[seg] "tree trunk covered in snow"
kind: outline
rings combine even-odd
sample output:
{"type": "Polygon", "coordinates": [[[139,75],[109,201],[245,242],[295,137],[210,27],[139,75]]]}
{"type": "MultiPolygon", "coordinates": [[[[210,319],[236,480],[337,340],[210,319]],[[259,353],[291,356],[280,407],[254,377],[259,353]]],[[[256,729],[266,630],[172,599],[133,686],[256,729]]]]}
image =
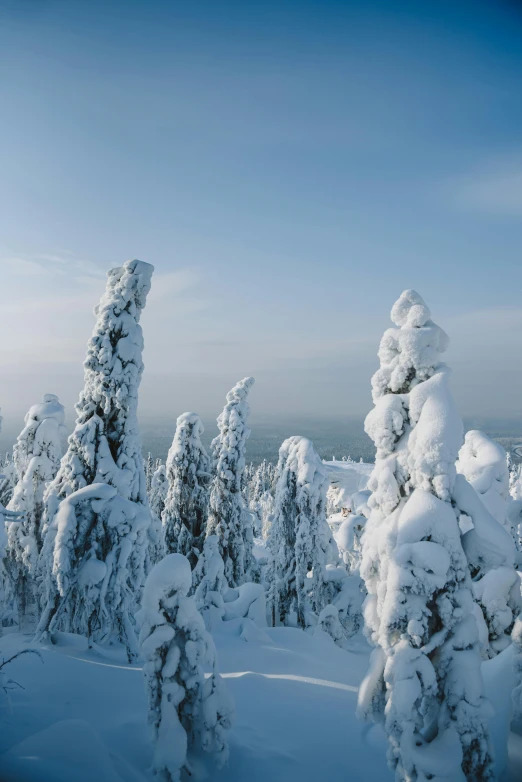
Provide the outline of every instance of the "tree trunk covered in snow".
{"type": "Polygon", "coordinates": [[[207,535],[217,535],[221,554],[225,565],[225,576],[230,587],[236,587],[250,579],[253,563],[253,533],[250,514],[246,512],[242,491],[243,475],[245,467],[245,447],[250,431],[247,426],[249,411],[247,400],[248,393],[254,382],[254,378],[244,378],[227,395],[227,404],[218,419],[219,435],[212,441],[212,451],[214,459],[214,477],[211,486],[207,535]]]}
{"type": "Polygon", "coordinates": [[[448,779],[488,780],[493,777],[482,686],[479,640],[467,558],[463,549],[454,497],[455,463],[464,432],[448,386],[448,371],[438,358],[448,345],[447,335],[430,320],[430,312],[418,293],[406,290],[392,308],[392,321],[398,326],[385,331],[379,350],[381,366],[372,379],[374,406],[364,424],[377,449],[375,468],[369,481],[371,514],[364,533],[361,570],[368,592],[364,608],[367,635],[376,648],[372,655],[371,666],[359,692],[359,715],[384,720],[389,743],[389,761],[397,780],[448,779]]]}
{"type": "Polygon", "coordinates": [[[143,370],[142,356],[143,340],[139,319],[148,294],[153,266],[134,259],[109,272],[106,290],[96,311],[97,322],[89,342],[85,364],[85,384],[76,407],[77,420],[58,474],[47,492],[46,503],[47,526],[40,561],[42,583],[43,611],[37,635],[45,637],[57,629],[81,634],[96,642],[118,639],[125,644],[130,658],[136,654],[136,641],[131,619],[145,579],[144,569],[150,513],[146,492],[146,481],[137,418],[138,390],[143,370]]]}
{"type": "Polygon", "coordinates": [[[187,556],[193,568],[198,560],[197,553],[202,551],[205,528],[207,520],[209,498],[210,462],[200,438],[204,430],[199,416],[194,413],[185,413],[178,418],[174,439],[167,458],[166,473],[168,484],[168,491],[162,516],[163,530],[166,549],[168,553],[179,553],[187,556]]]}

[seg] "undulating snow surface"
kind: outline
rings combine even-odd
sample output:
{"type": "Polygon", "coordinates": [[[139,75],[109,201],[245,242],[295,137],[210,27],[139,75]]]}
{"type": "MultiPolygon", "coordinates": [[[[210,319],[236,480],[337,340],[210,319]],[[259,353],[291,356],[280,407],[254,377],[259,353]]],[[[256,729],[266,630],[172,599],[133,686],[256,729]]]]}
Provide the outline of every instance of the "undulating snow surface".
{"type": "MultiPolygon", "coordinates": [[[[222,771],[202,757],[194,765],[195,780],[205,778],[214,782],[325,782],[392,782],[393,776],[386,764],[386,744],[380,727],[364,725],[355,716],[358,686],[367,668],[369,648],[360,636],[351,641],[350,652],[339,648],[330,639],[291,628],[264,628],[264,641],[245,641],[224,623],[222,632],[214,632],[220,670],[235,704],[235,721],[229,734],[230,760],[222,771]]],[[[152,782],[153,745],[147,719],[147,699],[141,664],[128,665],[124,648],[87,650],[85,638],[63,634],[55,647],[40,647],[41,659],[34,655],[24,655],[9,666],[10,676],[25,688],[10,691],[10,703],[0,698],[0,781],[14,782],[152,782]]],[[[505,653],[484,664],[487,695],[502,704],[510,685],[511,657],[505,653]]],[[[518,782],[522,777],[522,738],[512,733],[510,743],[511,766],[500,782],[518,782]]],[[[9,634],[0,639],[0,659],[33,645],[29,635],[9,634]]],[[[506,716],[501,713],[495,723],[496,733],[505,730],[506,716]]]]}

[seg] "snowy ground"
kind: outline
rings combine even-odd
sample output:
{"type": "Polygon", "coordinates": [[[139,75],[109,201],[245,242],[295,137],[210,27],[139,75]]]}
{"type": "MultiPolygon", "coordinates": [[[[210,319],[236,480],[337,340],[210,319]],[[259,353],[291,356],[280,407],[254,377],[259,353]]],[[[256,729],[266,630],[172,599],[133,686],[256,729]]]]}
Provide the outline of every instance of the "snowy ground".
{"type": "MultiPolygon", "coordinates": [[[[236,704],[236,721],[230,739],[230,762],[222,772],[207,766],[206,778],[216,782],[315,782],[319,779],[331,782],[393,779],[385,763],[385,743],[380,728],[361,725],[354,715],[358,686],[366,667],[369,649],[363,639],[355,640],[351,651],[341,650],[332,643],[292,628],[268,629],[265,641],[247,643],[236,635],[215,633],[220,665],[236,704]]],[[[28,654],[11,663],[9,674],[26,689],[11,690],[11,708],[3,700],[0,709],[0,781],[14,782],[150,782],[151,745],[146,720],[145,691],[140,667],[125,664],[121,652],[87,651],[82,638],[61,635],[59,647],[40,647],[42,659],[28,654]]],[[[512,782],[522,779],[522,742],[518,736],[511,736],[512,769],[502,780],[512,782]]],[[[13,634],[0,638],[0,657],[6,658],[18,649],[32,646],[30,637],[13,634]]],[[[205,776],[205,767],[198,767],[198,777],[205,776]]],[[[505,691],[510,686],[501,670],[505,691]]]]}

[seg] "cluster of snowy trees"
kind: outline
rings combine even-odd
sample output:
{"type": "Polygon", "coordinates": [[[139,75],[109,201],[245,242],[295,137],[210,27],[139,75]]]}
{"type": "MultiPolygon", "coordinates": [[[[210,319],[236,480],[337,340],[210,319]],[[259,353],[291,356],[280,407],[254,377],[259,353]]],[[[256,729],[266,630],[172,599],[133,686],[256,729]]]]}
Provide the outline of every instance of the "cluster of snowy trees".
{"type": "Polygon", "coordinates": [[[172,782],[191,769],[190,753],[203,750],[224,764],[228,754],[226,735],[234,712],[219,674],[212,634],[225,621],[239,622],[242,638],[259,637],[267,623],[297,627],[344,647],[362,625],[373,648],[370,669],[359,694],[359,714],[383,722],[389,742],[389,761],[397,780],[448,779],[487,780],[494,775],[480,665],[513,644],[519,681],[513,700],[520,713],[522,680],[521,590],[517,568],[522,562],[522,481],[519,467],[510,464],[503,449],[477,430],[465,435],[448,386],[449,369],[440,361],[449,339],[433,321],[421,296],[406,290],[392,308],[393,327],[384,332],[379,351],[380,367],[372,379],[374,407],[364,425],[377,450],[368,488],[351,496],[349,515],[333,533],[326,512],[334,508],[328,470],[309,440],[294,435],[282,443],[277,464],[246,465],[251,377],[244,378],[228,393],[209,455],[202,444],[203,425],[197,413],[179,415],[166,463],[143,458],[137,418],[138,391],[143,370],[140,319],[151,283],[152,266],[135,260],[111,271],[87,351],[84,387],[76,407],[76,426],[65,444],[64,408],[52,393],[30,409],[10,460],[5,460],[0,491],[6,531],[0,538],[1,617],[27,631],[34,626],[37,640],[53,642],[60,630],[85,636],[89,645],[122,643],[131,662],[142,656],[155,744],[154,767],[160,778],[172,782]]]}

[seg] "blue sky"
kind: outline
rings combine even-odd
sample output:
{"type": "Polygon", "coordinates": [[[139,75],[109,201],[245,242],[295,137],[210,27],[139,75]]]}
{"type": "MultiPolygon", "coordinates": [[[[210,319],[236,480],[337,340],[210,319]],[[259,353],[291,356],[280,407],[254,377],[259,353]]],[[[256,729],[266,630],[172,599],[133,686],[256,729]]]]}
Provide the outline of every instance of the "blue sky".
{"type": "Polygon", "coordinates": [[[0,267],[4,300],[0,315],[3,413],[15,417],[45,391],[59,393],[72,406],[81,384],[81,364],[106,269],[136,256],[156,266],[154,289],[143,319],[146,344],[142,413],[176,415],[189,408],[207,415],[218,411],[227,388],[246,373],[257,376],[251,407],[263,414],[362,415],[370,408],[370,378],[391,305],[405,287],[416,287],[430,305],[434,319],[450,333],[455,392],[463,414],[519,416],[522,381],[522,11],[516,2],[327,2],[135,2],[0,0],[0,267]]]}

